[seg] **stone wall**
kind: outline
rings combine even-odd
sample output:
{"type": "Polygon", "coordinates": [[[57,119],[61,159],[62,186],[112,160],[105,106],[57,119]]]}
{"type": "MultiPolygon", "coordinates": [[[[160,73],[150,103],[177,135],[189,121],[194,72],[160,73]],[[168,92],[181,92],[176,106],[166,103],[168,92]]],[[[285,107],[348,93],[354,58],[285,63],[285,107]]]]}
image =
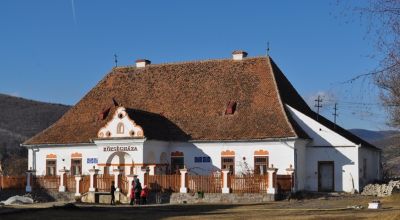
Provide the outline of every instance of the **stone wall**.
{"type": "Polygon", "coordinates": [[[229,194],[213,193],[206,193],[202,196],[201,194],[195,193],[172,193],[170,199],[170,204],[181,204],[188,203],[186,204],[205,203],[223,203],[227,204],[250,203],[260,203],[264,202],[275,201],[276,197],[277,196],[269,194],[253,193],[242,193],[238,194],[234,193],[229,194]]]}
{"type": "Polygon", "coordinates": [[[367,195],[374,196],[383,197],[392,195],[393,192],[397,190],[400,190],[400,181],[391,181],[387,184],[369,184],[365,186],[361,194],[363,195],[367,195]]]}

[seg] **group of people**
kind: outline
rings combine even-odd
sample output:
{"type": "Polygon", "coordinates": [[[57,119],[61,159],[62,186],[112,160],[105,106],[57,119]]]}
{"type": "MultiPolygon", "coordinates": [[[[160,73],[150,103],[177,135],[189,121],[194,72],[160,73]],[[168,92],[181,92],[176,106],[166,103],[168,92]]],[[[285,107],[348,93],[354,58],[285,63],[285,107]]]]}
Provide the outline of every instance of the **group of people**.
{"type": "MultiPolygon", "coordinates": [[[[140,205],[147,204],[147,197],[149,192],[147,187],[145,184],[142,189],[142,186],[139,179],[137,178],[136,178],[132,181],[132,185],[130,195],[130,205],[134,205],[135,204],[140,205]]],[[[116,190],[115,186],[114,181],[112,181],[111,190],[111,205],[115,205],[115,190],[116,190]]]]}

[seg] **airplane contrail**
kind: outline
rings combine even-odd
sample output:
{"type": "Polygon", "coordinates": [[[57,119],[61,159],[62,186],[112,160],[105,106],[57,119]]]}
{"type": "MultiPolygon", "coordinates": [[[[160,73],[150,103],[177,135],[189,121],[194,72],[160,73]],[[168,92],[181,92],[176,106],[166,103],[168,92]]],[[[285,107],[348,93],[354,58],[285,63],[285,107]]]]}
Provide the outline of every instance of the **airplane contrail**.
{"type": "Polygon", "coordinates": [[[76,16],[75,11],[75,7],[74,0],[71,0],[72,13],[73,19],[75,24],[77,24],[76,16]]]}

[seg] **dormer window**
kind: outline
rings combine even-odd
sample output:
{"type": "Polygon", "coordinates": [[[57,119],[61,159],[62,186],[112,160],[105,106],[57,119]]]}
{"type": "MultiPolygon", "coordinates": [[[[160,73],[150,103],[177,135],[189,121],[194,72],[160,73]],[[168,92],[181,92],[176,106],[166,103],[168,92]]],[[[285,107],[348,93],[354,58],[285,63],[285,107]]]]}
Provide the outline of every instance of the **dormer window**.
{"type": "Polygon", "coordinates": [[[237,104],[235,101],[229,101],[226,108],[225,115],[232,115],[234,114],[236,110],[237,104]]]}

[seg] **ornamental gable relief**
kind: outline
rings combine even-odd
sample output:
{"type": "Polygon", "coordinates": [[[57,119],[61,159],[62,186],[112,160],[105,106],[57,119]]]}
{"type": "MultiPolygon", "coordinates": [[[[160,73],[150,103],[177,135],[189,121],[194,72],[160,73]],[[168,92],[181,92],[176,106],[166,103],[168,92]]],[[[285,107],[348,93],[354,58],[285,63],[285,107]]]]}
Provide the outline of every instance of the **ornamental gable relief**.
{"type": "Polygon", "coordinates": [[[129,137],[136,138],[143,138],[144,136],[143,129],[132,120],[127,113],[125,108],[123,107],[118,107],[114,113],[113,117],[112,118],[104,127],[99,130],[98,134],[98,138],[125,138],[129,137]]]}

